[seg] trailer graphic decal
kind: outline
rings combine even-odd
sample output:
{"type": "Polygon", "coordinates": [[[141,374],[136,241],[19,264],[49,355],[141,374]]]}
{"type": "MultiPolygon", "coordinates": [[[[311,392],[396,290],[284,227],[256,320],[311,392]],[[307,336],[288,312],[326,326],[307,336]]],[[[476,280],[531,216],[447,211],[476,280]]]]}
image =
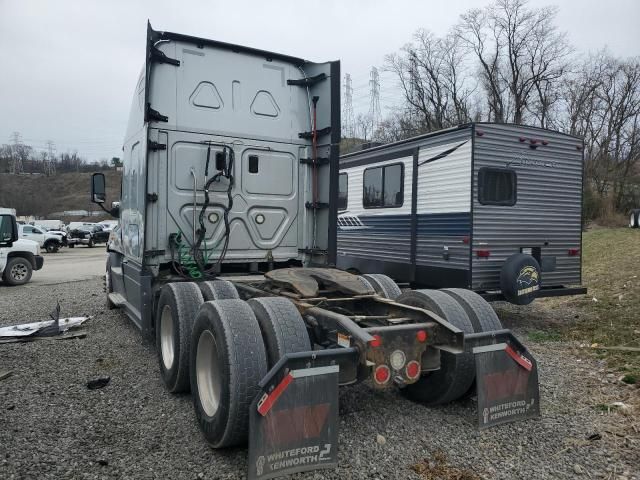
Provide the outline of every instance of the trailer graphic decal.
{"type": "Polygon", "coordinates": [[[536,269],[530,266],[526,266],[520,270],[517,279],[518,290],[517,292],[518,296],[524,295],[535,291],[539,290],[539,277],[538,273],[536,269]]]}

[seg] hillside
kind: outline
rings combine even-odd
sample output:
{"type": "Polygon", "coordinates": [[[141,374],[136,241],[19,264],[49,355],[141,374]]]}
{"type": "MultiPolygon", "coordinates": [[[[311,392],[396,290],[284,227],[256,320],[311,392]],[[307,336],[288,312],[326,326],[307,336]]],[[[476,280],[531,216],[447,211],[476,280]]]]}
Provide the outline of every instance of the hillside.
{"type": "MultiPolygon", "coordinates": [[[[15,208],[18,215],[32,215],[46,217],[52,212],[58,212],[68,210],[83,210],[94,211],[100,208],[90,202],[90,191],[91,173],[85,172],[74,172],[72,173],[63,173],[49,177],[42,175],[20,175],[0,174],[0,206],[4,207],[15,208]]],[[[119,199],[120,195],[121,173],[114,170],[104,171],[106,178],[108,204],[119,199]]]]}

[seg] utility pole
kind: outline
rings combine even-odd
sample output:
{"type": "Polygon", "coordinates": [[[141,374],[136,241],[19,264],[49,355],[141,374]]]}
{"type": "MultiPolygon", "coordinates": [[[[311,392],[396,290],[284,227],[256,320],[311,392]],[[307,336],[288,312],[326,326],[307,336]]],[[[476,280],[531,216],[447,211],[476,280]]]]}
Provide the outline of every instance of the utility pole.
{"type": "Polygon", "coordinates": [[[24,169],[22,157],[22,143],[21,134],[18,132],[13,132],[10,138],[12,145],[12,159],[10,173],[13,174],[20,174],[24,173],[24,169]]]}
{"type": "Polygon", "coordinates": [[[374,65],[371,70],[369,83],[370,87],[370,104],[369,113],[372,129],[372,133],[375,133],[375,131],[379,125],[381,120],[380,97],[380,87],[379,74],[377,69],[374,65]]]}
{"type": "Polygon", "coordinates": [[[47,146],[47,157],[44,163],[44,171],[47,176],[56,175],[55,149],[55,145],[53,141],[49,140],[46,142],[47,146]]]}
{"type": "Polygon", "coordinates": [[[349,73],[345,74],[344,95],[342,122],[344,126],[344,133],[347,138],[354,138],[355,134],[355,121],[353,109],[353,90],[351,76],[349,73]]]}

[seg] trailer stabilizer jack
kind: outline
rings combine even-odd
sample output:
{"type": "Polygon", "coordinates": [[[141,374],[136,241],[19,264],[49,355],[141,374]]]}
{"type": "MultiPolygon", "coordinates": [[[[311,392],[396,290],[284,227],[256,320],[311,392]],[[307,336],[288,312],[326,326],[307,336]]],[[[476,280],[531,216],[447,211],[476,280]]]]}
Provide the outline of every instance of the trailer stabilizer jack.
{"type": "Polygon", "coordinates": [[[358,353],[354,347],[328,350],[303,352],[286,355],[270,370],[260,384],[261,392],[255,399],[250,408],[249,445],[249,480],[262,480],[298,472],[337,467],[338,429],[338,396],[340,365],[341,361],[356,361],[358,353]]]}
{"type": "Polygon", "coordinates": [[[472,348],[476,362],[476,372],[478,407],[478,428],[483,429],[503,423],[540,417],[540,398],[537,367],[536,360],[531,354],[515,337],[508,329],[490,332],[467,335],[464,340],[469,345],[479,345],[472,348]]]}

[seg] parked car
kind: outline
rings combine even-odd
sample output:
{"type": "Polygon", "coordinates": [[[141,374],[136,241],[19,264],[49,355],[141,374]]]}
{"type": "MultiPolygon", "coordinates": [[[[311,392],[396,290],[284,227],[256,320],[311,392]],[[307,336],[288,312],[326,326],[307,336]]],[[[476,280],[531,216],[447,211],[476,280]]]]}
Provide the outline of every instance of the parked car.
{"type": "Polygon", "coordinates": [[[32,225],[19,225],[19,234],[21,239],[35,241],[40,247],[45,249],[49,253],[56,253],[64,244],[64,242],[62,234],[56,234],[46,231],[46,229],[32,225]]]}
{"type": "Polygon", "coordinates": [[[31,278],[33,270],[38,270],[42,268],[44,260],[40,253],[40,247],[38,243],[30,240],[19,239],[19,229],[18,225],[15,221],[15,211],[12,209],[0,209],[0,276],[5,284],[13,286],[20,285],[27,283],[31,278]]]}
{"type": "Polygon", "coordinates": [[[92,225],[90,226],[81,226],[70,231],[67,240],[70,248],[74,248],[76,244],[86,245],[91,248],[96,244],[108,242],[110,232],[106,231],[99,225],[92,225]]]}
{"type": "Polygon", "coordinates": [[[111,232],[118,225],[118,221],[116,220],[106,220],[98,223],[98,225],[102,227],[105,231],[111,232]]]}
{"type": "Polygon", "coordinates": [[[45,231],[50,234],[57,235],[62,237],[62,242],[63,246],[67,246],[68,244],[67,238],[68,234],[66,230],[65,231],[63,226],[61,229],[51,228],[47,228],[47,227],[40,224],[36,224],[35,226],[45,231]]]}

